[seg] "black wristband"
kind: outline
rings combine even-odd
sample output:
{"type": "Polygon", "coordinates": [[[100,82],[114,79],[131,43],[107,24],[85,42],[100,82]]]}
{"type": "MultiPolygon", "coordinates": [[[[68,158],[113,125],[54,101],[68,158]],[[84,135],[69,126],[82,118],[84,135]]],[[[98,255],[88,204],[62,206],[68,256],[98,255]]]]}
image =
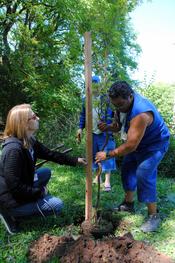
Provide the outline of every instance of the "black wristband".
{"type": "Polygon", "coordinates": [[[112,157],[109,155],[109,151],[107,151],[106,154],[106,159],[108,159],[112,157]]]}

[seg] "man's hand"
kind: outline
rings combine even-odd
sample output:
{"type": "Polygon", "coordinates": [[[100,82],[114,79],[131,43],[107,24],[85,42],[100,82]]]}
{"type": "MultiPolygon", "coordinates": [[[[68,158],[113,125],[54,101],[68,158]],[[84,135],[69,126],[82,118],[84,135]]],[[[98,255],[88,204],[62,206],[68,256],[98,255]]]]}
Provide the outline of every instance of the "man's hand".
{"type": "Polygon", "coordinates": [[[81,143],[82,133],[82,129],[80,129],[82,128],[78,129],[76,139],[78,143],[81,143]]]}
{"type": "Polygon", "coordinates": [[[78,158],[78,163],[83,165],[87,165],[87,163],[85,159],[86,158],[78,158]]]}
{"type": "Polygon", "coordinates": [[[95,161],[96,159],[95,163],[97,163],[101,161],[106,160],[106,152],[102,151],[101,152],[97,152],[96,155],[95,161]]]}

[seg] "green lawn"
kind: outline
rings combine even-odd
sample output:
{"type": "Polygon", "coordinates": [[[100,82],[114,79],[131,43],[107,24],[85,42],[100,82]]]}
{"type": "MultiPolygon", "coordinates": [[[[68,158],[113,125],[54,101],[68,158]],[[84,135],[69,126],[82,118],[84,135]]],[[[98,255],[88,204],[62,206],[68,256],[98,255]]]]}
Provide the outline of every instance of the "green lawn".
{"type": "MultiPolygon", "coordinates": [[[[57,235],[64,235],[68,233],[75,235],[79,234],[79,223],[83,218],[84,214],[85,190],[85,172],[84,168],[72,168],[64,166],[50,165],[52,167],[53,173],[49,186],[49,190],[52,194],[60,197],[64,200],[65,206],[62,216],[56,218],[52,216],[46,219],[40,218],[31,219],[21,223],[23,230],[20,234],[12,236],[8,235],[3,225],[0,223],[0,252],[0,262],[9,262],[22,263],[27,262],[27,254],[30,243],[45,233],[57,235]]],[[[151,244],[160,251],[175,259],[175,181],[174,179],[158,177],[158,187],[159,197],[158,201],[161,217],[163,218],[161,226],[156,233],[143,234],[139,229],[146,215],[146,210],[144,206],[136,202],[136,215],[120,214],[120,218],[125,222],[127,222],[127,228],[116,230],[116,235],[122,235],[127,232],[130,231],[136,240],[143,240],[151,244]]],[[[100,204],[102,208],[108,208],[122,201],[123,193],[121,185],[120,177],[118,174],[114,173],[112,177],[112,191],[108,193],[101,191],[101,199],[100,204]]],[[[96,197],[96,186],[93,186],[93,203],[95,203],[96,197]]]]}

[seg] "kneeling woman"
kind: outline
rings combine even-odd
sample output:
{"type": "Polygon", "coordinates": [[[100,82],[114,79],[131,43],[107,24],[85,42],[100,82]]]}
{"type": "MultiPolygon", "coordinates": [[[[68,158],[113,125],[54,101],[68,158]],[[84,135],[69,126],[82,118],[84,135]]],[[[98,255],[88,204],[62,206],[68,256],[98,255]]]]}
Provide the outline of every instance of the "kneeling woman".
{"type": "Polygon", "coordinates": [[[65,154],[55,151],[50,150],[41,143],[35,139],[34,134],[39,128],[39,118],[32,110],[30,104],[23,104],[13,107],[8,113],[4,135],[4,141],[2,147],[2,153],[0,163],[0,217],[5,225],[7,230],[10,234],[17,233],[16,218],[40,215],[46,216],[54,213],[58,215],[63,207],[63,203],[62,200],[47,193],[47,189],[46,186],[51,176],[51,171],[47,168],[41,168],[35,171],[35,166],[37,158],[55,162],[56,163],[75,166],[79,163],[85,165],[86,161],[82,158],[71,157],[65,154]]]}

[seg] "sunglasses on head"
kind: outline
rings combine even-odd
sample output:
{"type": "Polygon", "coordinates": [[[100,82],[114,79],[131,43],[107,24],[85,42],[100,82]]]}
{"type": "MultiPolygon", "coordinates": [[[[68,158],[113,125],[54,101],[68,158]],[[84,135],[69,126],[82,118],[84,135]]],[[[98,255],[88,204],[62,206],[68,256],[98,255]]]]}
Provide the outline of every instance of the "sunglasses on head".
{"type": "Polygon", "coordinates": [[[36,114],[32,114],[34,115],[28,119],[28,121],[32,120],[36,120],[38,118],[36,114]]]}

